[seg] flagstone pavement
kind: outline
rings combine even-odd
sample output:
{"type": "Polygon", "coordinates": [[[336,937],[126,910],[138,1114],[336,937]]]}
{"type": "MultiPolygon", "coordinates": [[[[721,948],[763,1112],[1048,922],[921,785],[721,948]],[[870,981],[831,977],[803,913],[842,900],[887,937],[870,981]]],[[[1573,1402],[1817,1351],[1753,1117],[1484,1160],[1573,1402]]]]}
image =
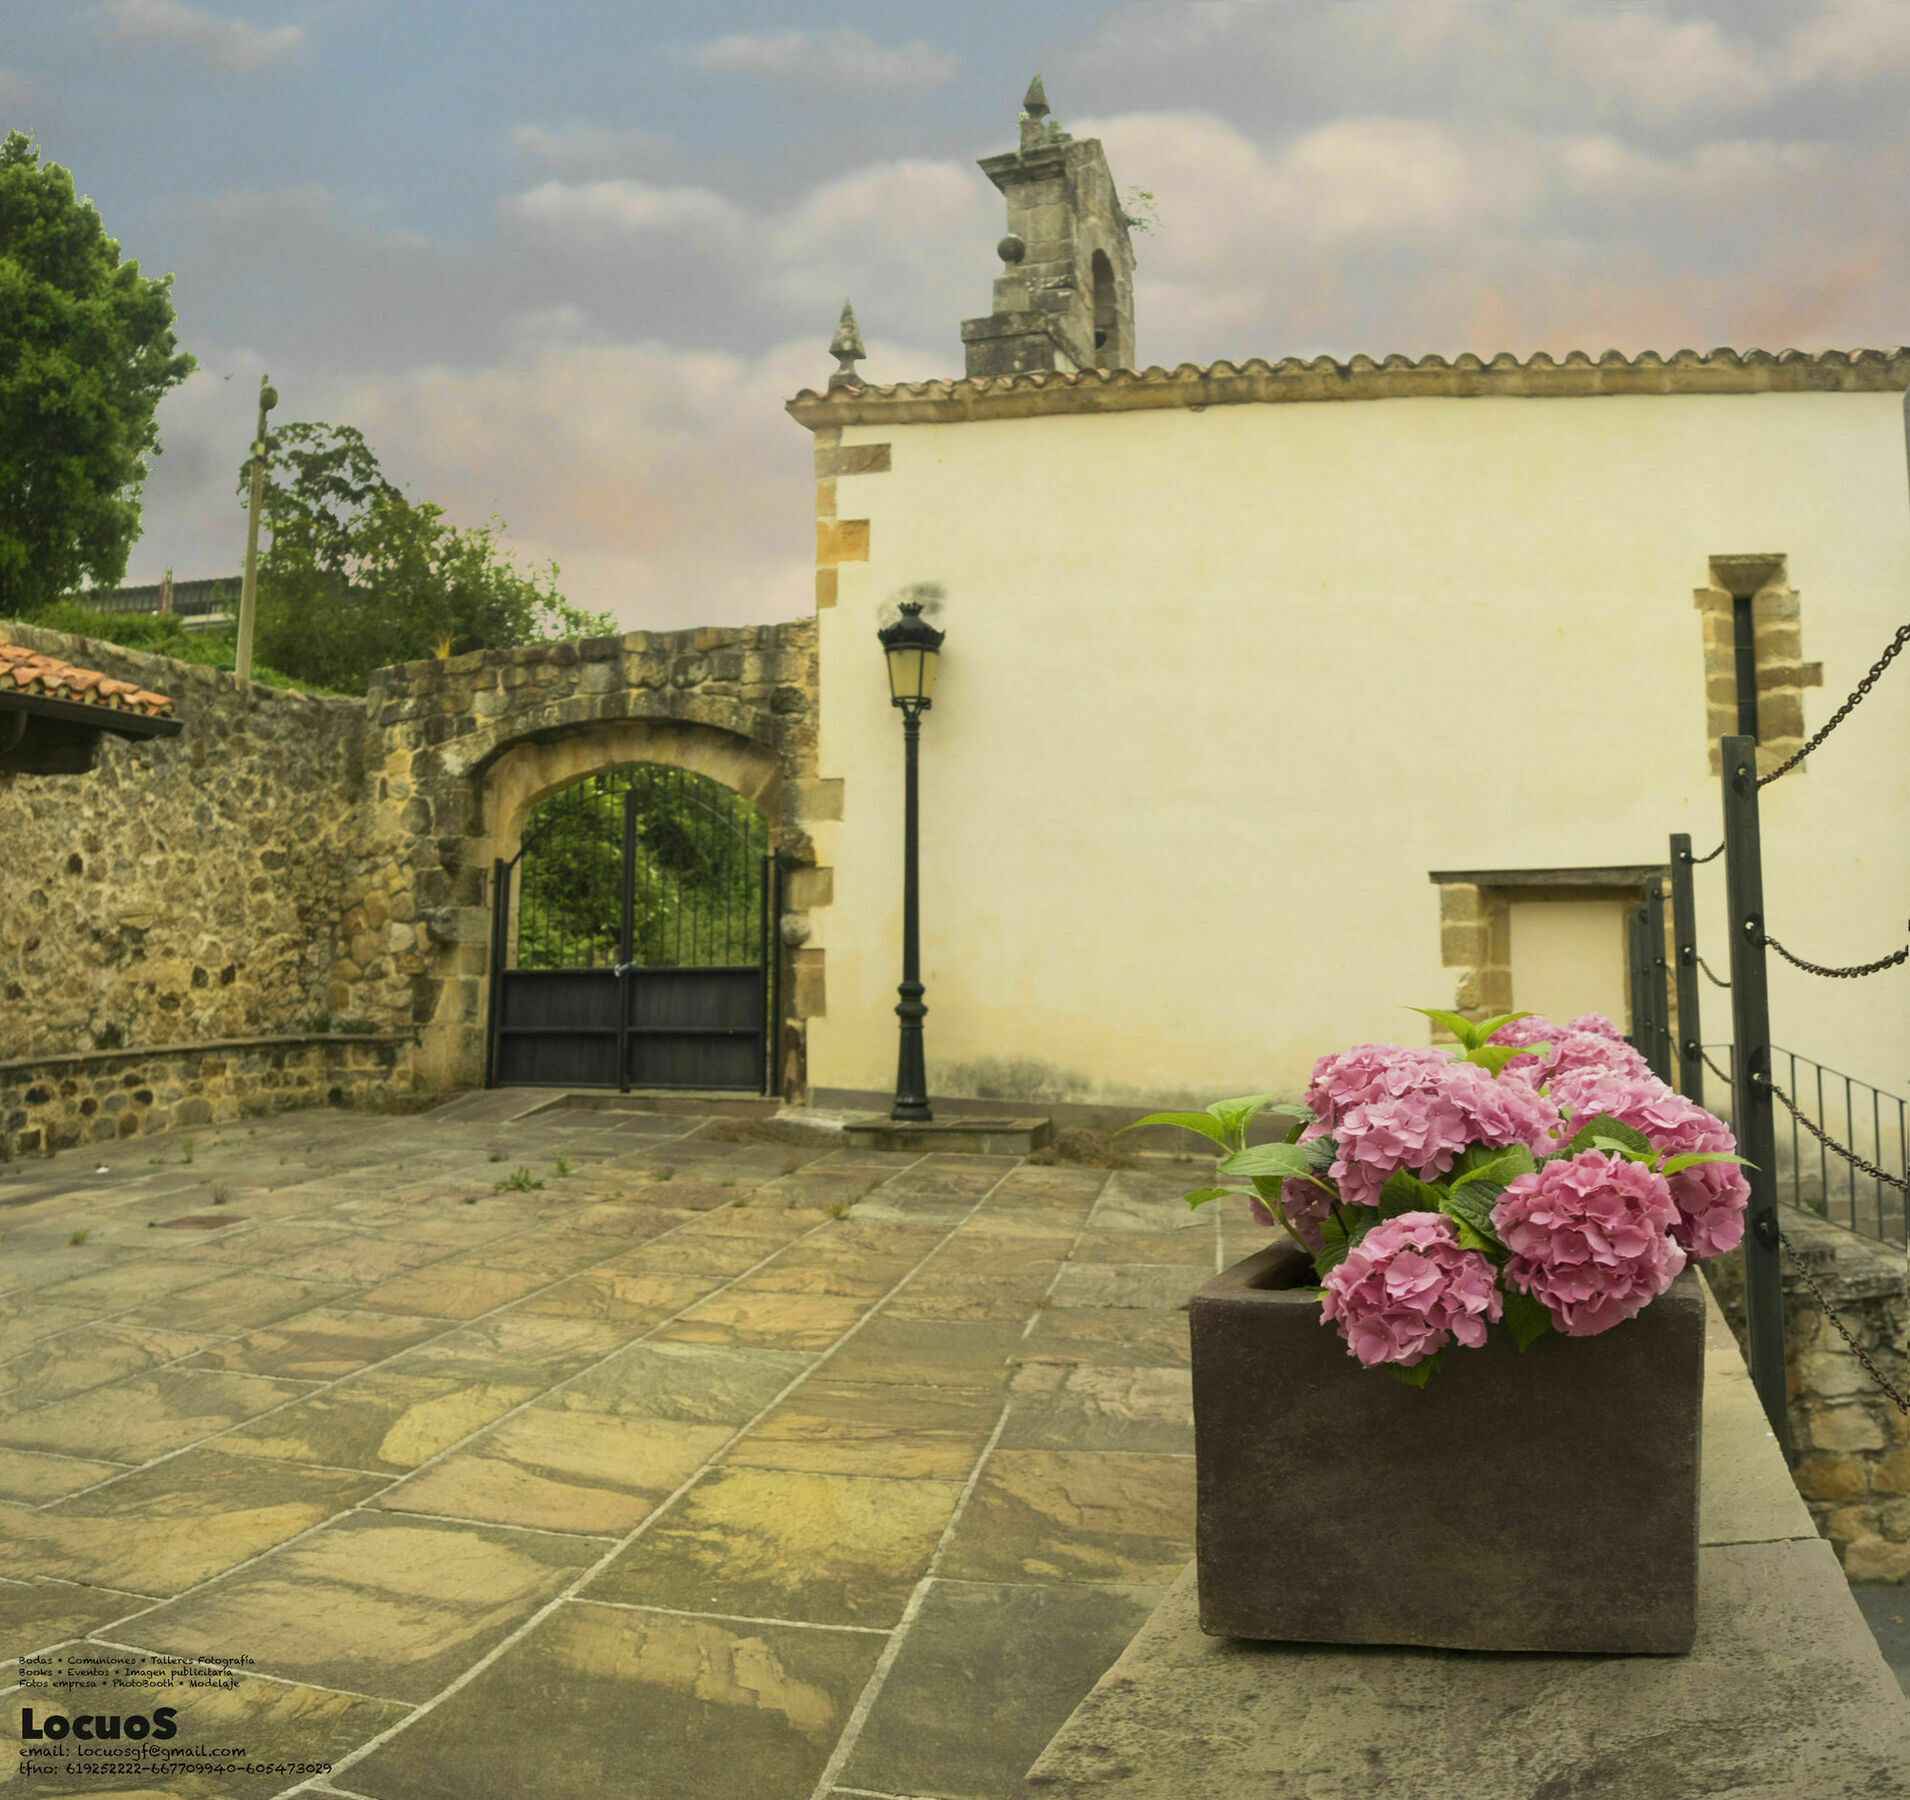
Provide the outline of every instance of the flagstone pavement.
{"type": "Polygon", "coordinates": [[[1117,1172],[999,1157],[847,1151],[837,1139],[770,1141],[712,1117],[538,1107],[547,1093],[467,1094],[419,1116],[301,1113],[0,1167],[0,1658],[0,1793],[164,1794],[174,1800],[327,1792],[383,1800],[779,1800],[783,1796],[1004,1797],[1191,1556],[1193,1483],[1185,1298],[1217,1267],[1265,1240],[1246,1217],[1182,1202],[1200,1168],[1163,1162],[1117,1172]],[[123,1654],[250,1660],[232,1685],[176,1689],[182,1742],[244,1748],[262,1772],[52,1780],[18,1773],[22,1704],[124,1713],[124,1695],[21,1687],[17,1657],[123,1654]]]}

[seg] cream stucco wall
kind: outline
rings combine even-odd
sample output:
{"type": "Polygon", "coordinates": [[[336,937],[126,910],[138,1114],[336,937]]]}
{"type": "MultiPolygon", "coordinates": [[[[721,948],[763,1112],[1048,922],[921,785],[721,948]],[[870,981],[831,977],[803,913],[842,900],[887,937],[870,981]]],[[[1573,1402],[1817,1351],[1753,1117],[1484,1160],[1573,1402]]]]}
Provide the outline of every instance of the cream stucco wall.
{"type": "MultiPolygon", "coordinates": [[[[1034,1058],[1109,1098],[1293,1084],[1322,1050],[1371,1037],[1424,1042],[1425,1024],[1401,1007],[1451,1005],[1455,975],[1441,964],[1436,869],[1532,869],[1663,862],[1668,832],[1689,831],[1701,855],[1720,837],[1717,781],[1708,773],[1698,589],[1714,555],[1783,551],[1802,604],[1804,655],[1825,668],[1805,712],[1813,731],[1862,675],[1907,610],[1910,556],[1901,398],[1893,393],[1781,393],[1256,404],[844,429],[842,445],[891,444],[889,470],[840,477],[836,513],[869,522],[869,560],[839,568],[836,605],[820,611],[820,776],[842,780],[843,821],[815,826],[818,860],[836,873],[810,943],[827,951],[827,1014],[810,1023],[809,1080],[817,1087],[882,1089],[893,1082],[900,933],[902,754],[875,636],[878,604],[905,583],[943,583],[948,637],[923,747],[923,948],[931,1073],[980,1058],[1034,1058]]],[[[1766,899],[1772,931],[1822,960],[1865,960],[1904,942],[1910,851],[1900,827],[1910,755],[1910,671],[1897,671],[1808,769],[1765,791],[1766,899]]],[[[1775,1038],[1897,1092],[1910,1091],[1904,974],[1834,985],[1773,968],[1775,1038]]],[[[1721,860],[1700,871],[1701,939],[1715,967],[1726,957],[1721,860]]],[[[1729,1037],[1722,994],[1706,989],[1707,1039],[1729,1037]]]]}

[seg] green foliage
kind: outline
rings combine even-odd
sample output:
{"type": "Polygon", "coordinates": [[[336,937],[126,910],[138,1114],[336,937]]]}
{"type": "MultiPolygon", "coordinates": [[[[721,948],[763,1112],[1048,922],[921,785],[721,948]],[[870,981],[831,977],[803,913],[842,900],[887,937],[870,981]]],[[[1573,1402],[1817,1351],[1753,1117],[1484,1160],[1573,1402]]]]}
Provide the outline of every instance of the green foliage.
{"type": "Polygon", "coordinates": [[[1440,1367],[1445,1351],[1443,1347],[1413,1365],[1386,1364],[1388,1371],[1394,1378],[1411,1387],[1423,1389],[1440,1367]]]}
{"type": "Polygon", "coordinates": [[[0,145],[0,616],[35,619],[70,589],[118,583],[140,524],[139,490],[159,446],[154,416],[159,400],[197,365],[176,347],[170,277],[143,279],[136,261],[123,262],[92,204],[76,196],[70,172],[41,160],[27,135],[13,130],[0,145]]]}
{"type": "MultiPolygon", "coordinates": [[[[86,606],[81,600],[61,599],[35,616],[34,623],[45,628],[91,638],[128,649],[162,655],[182,662],[230,670],[236,667],[235,643],[227,634],[188,631],[177,614],[106,613],[86,606]]],[[[329,695],[338,691],[312,681],[298,679],[254,660],[251,678],[266,685],[329,695]]]]}
{"type": "Polygon", "coordinates": [[[1155,195],[1152,191],[1130,186],[1122,196],[1120,204],[1121,212],[1131,233],[1149,233],[1159,224],[1155,195]]]}
{"type": "Polygon", "coordinates": [[[1523,1291],[1502,1286],[1503,1302],[1503,1319],[1519,1351],[1523,1352],[1533,1341],[1553,1329],[1551,1315],[1542,1303],[1523,1291]]]}
{"type": "Polygon", "coordinates": [[[520,1166],[509,1176],[494,1185],[493,1192],[516,1191],[525,1192],[542,1189],[544,1185],[541,1179],[535,1178],[529,1166],[520,1166]]]}
{"type": "MultiPolygon", "coordinates": [[[[544,639],[613,633],[611,618],[570,607],[556,589],[556,565],[521,573],[501,547],[502,520],[466,530],[452,526],[439,506],[411,500],[384,476],[374,453],[355,427],[293,421],[268,433],[261,522],[271,538],[259,564],[256,631],[259,656],[301,680],[348,692],[363,692],[372,671],[391,664],[483,649],[502,649],[544,639]]],[[[249,495],[250,460],[239,470],[239,492],[249,495]]]]}
{"type": "Polygon", "coordinates": [[[1598,1114],[1580,1127],[1559,1155],[1569,1157],[1590,1149],[1599,1148],[1618,1153],[1627,1153],[1641,1160],[1655,1161],[1658,1154],[1645,1136],[1633,1127],[1608,1114],[1598,1114]]]}
{"type": "Polygon", "coordinates": [[[1383,1185],[1378,1196],[1378,1209],[1381,1219],[1392,1219],[1406,1213],[1420,1211],[1440,1212],[1447,1197],[1443,1188],[1419,1180],[1408,1171],[1401,1169],[1392,1174],[1383,1185]]]}
{"type": "Polygon", "coordinates": [[[1453,1012],[1436,1009],[1408,1008],[1427,1017],[1459,1040],[1461,1059],[1483,1066],[1496,1078],[1510,1061],[1521,1055],[1550,1050],[1549,1044],[1507,1046],[1490,1044],[1489,1040],[1502,1026],[1532,1015],[1528,1012],[1512,1012],[1474,1023],[1453,1012]]]}
{"type": "Polygon", "coordinates": [[[518,913],[518,966],[526,968],[597,967],[616,963],[620,931],[624,793],[636,788],[636,867],[633,874],[633,958],[640,966],[745,966],[759,955],[761,858],[767,847],[767,825],[753,802],[719,783],[640,763],[564,790],[533,807],[525,826],[518,913]]]}

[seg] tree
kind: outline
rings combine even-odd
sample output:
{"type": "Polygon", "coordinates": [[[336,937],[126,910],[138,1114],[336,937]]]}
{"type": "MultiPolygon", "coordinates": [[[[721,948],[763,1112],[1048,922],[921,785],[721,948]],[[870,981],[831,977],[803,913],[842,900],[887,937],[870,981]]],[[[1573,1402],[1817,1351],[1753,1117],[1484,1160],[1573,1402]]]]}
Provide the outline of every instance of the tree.
{"type": "MultiPolygon", "coordinates": [[[[499,545],[502,521],[460,531],[436,505],[414,502],[385,477],[362,433],[351,427],[298,421],[268,433],[261,521],[271,538],[259,564],[257,637],[260,658],[293,676],[344,691],[363,691],[371,672],[392,663],[568,636],[612,633],[614,620],[568,606],[557,589],[555,564],[522,574],[499,545]]],[[[240,493],[249,492],[250,463],[240,470],[240,493]]]]}
{"type": "Polygon", "coordinates": [[[14,130],[0,147],[0,616],[32,617],[84,582],[104,587],[119,582],[140,523],[139,490],[148,471],[146,452],[159,453],[155,414],[159,400],[197,366],[175,347],[170,277],[143,279],[136,261],[123,262],[92,204],[77,197],[68,170],[41,162],[32,139],[14,130]]]}

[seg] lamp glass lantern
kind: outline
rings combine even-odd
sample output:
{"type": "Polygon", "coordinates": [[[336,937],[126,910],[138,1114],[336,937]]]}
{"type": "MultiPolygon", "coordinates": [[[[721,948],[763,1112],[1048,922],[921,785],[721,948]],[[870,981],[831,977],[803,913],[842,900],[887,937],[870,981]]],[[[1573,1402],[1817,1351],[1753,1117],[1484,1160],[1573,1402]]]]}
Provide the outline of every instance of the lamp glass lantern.
{"type": "Polygon", "coordinates": [[[932,705],[940,648],[946,634],[921,620],[922,603],[918,601],[901,602],[899,620],[877,633],[887,659],[892,704],[909,711],[925,711],[932,705]]]}

